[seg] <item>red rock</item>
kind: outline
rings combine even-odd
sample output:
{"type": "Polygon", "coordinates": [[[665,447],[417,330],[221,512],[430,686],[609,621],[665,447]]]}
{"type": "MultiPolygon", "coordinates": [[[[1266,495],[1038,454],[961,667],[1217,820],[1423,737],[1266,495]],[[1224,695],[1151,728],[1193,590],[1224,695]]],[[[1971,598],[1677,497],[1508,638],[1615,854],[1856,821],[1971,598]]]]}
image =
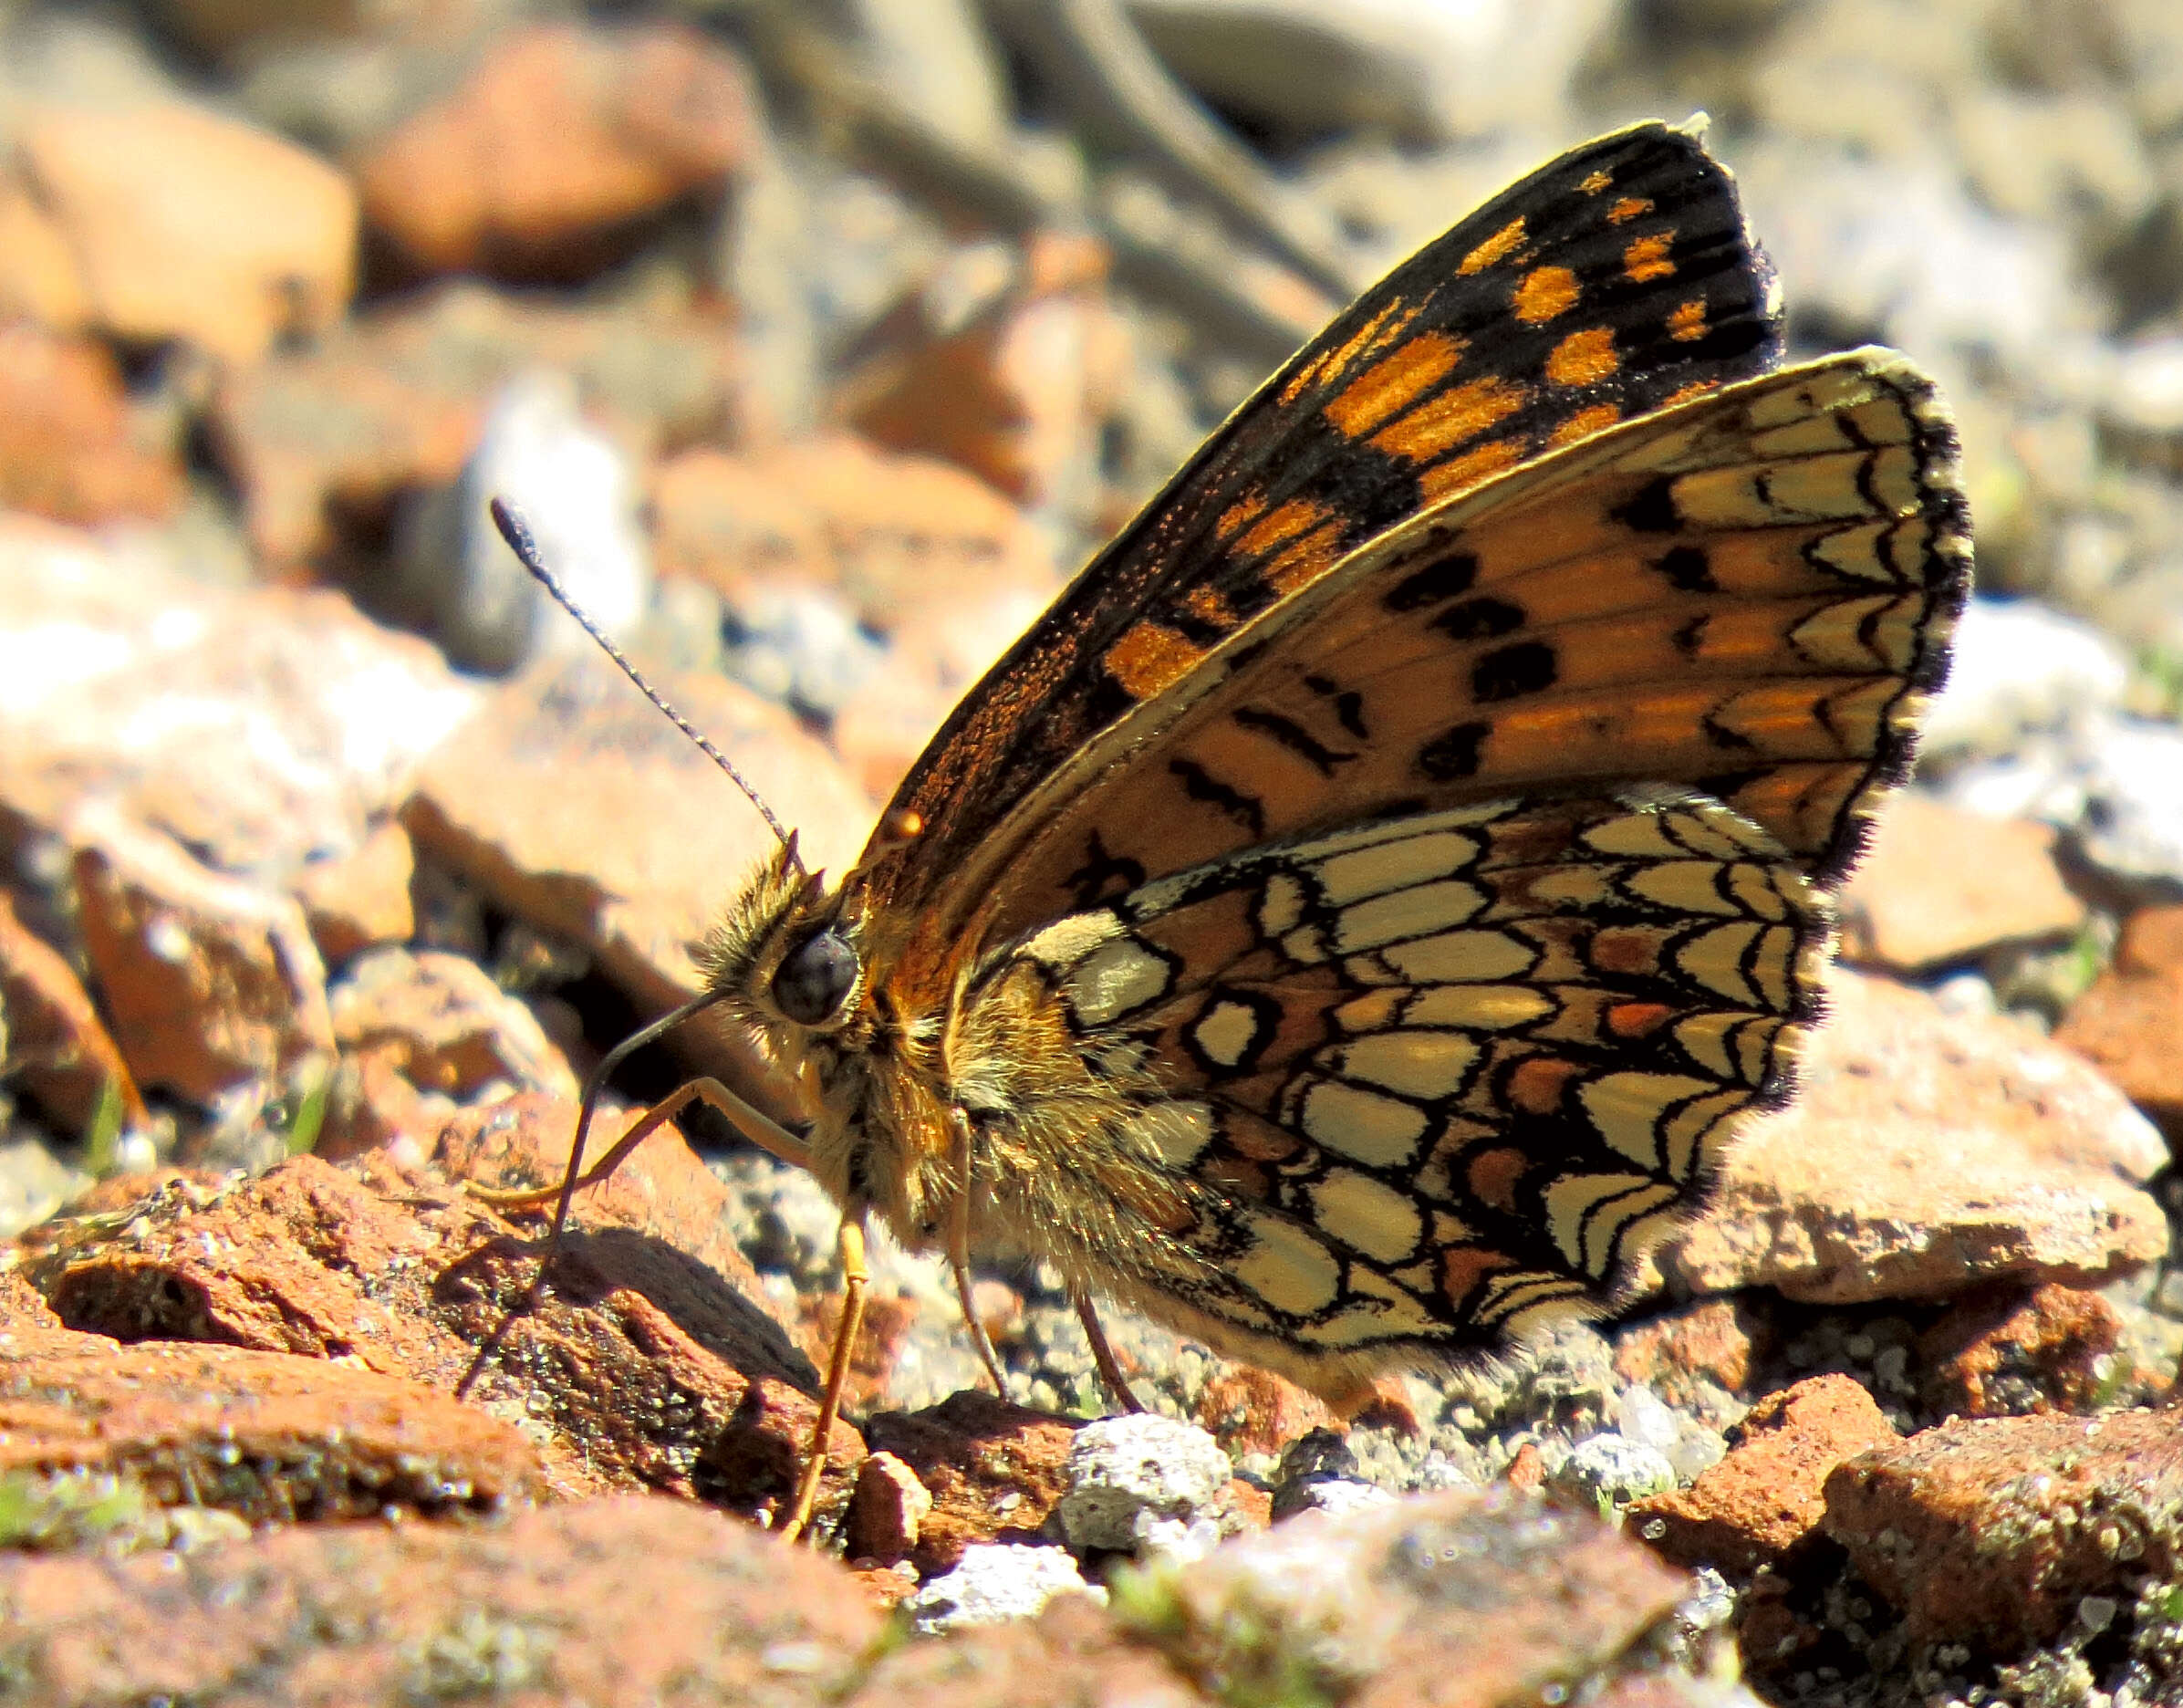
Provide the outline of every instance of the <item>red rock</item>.
{"type": "Polygon", "coordinates": [[[0,1474],[90,1470],[126,1476],[161,1505],[226,1509],[253,1524],[369,1518],[395,1508],[416,1514],[481,1512],[529,1498],[541,1479],[535,1451],[513,1425],[407,1380],[344,1364],[233,1347],[153,1343],[124,1347],[103,1336],[78,1333],[18,1350],[0,1345],[0,1474]]]}
{"type": "Polygon", "coordinates": [[[1909,974],[1959,960],[2001,943],[2066,938],[2084,926],[2088,910],[2063,882],[2053,855],[2057,834],[2051,827],[2022,820],[1994,820],[1908,792],[1886,804],[1869,849],[1842,897],[1843,956],[1909,974]]]}
{"type": "Polygon", "coordinates": [[[140,1127],[150,1120],[129,1069],[92,1002],[64,956],[23,926],[7,894],[0,890],[0,1071],[16,1078],[53,1120],[72,1132],[88,1131],[109,1086],[119,1090],[126,1121],[140,1127]]]}
{"type": "Polygon", "coordinates": [[[2126,922],[2112,963],[2072,1005],[2055,1032],[2055,1040],[2091,1060],[2136,1105],[2172,1135],[2183,1131],[2183,905],[2142,909],[2126,922]]]}
{"type": "Polygon", "coordinates": [[[165,521],[178,509],[184,493],[183,478],[176,446],[160,443],[155,426],[131,409],[118,367],[108,349],[88,338],[58,337],[26,324],[0,326],[0,505],[38,513],[64,522],[94,524],[129,516],[165,521]]]}
{"type": "Polygon", "coordinates": [[[1752,1307],[1735,1298],[1705,1299],[1616,1329],[1613,1337],[1615,1371],[1627,1382],[1649,1387],[1670,1406],[1686,1406],[1704,1391],[1700,1384],[1709,1383],[1733,1395],[1744,1391],[1770,1334],[1752,1307]]]}
{"type": "Polygon", "coordinates": [[[329,164],[272,133],[178,102],[121,108],[36,104],[18,115],[13,133],[20,196],[43,220],[35,224],[19,203],[13,220],[27,238],[28,266],[0,284],[0,305],[47,314],[62,328],[86,327],[137,343],[182,338],[234,361],[253,361],[280,337],[315,334],[342,317],[353,285],[358,203],[347,180],[329,164]]]}
{"type": "Polygon", "coordinates": [[[399,297],[367,311],[307,349],[281,352],[248,370],[224,375],[210,403],[209,440],[243,497],[246,533],[262,565],[284,576],[379,570],[400,500],[452,483],[474,447],[487,410],[511,379],[543,368],[567,372],[579,388],[587,415],[636,456],[694,442],[743,436],[748,414],[738,338],[716,314],[645,304],[619,308],[561,303],[497,292],[471,280],[399,297]]]}
{"type": "Polygon", "coordinates": [[[661,573],[687,575],[712,586],[735,605],[769,588],[818,584],[834,588],[876,629],[893,631],[936,607],[957,610],[1013,593],[1045,602],[1057,580],[1049,549],[1022,512],[982,482],[944,461],[883,451],[850,434],[836,432],[737,454],[701,447],[662,463],[654,477],[655,550],[661,573]]]}
{"type": "MultiPolygon", "coordinates": [[[[916,1299],[876,1291],[868,1293],[845,1383],[843,1403],[852,1413],[865,1411],[881,1400],[920,1311],[916,1299]]],[[[837,1291],[798,1297],[799,1342],[816,1368],[828,1369],[845,1296],[837,1291]]]]}
{"type": "Polygon", "coordinates": [[[963,1630],[941,1640],[901,1643],[877,1662],[848,1708],[1206,1708],[1221,1699],[1193,1689],[1157,1651],[1124,1629],[1113,1616],[1080,1594],[1056,1596],[1036,1619],[963,1630]]]}
{"type": "Polygon", "coordinates": [[[179,1700],[335,1708],[483,1695],[528,1702],[582,1702],[609,1708],[676,1701],[751,1703],[754,1708],[814,1708],[840,1702],[861,1675],[881,1630],[879,1614],[838,1565],[680,1500],[624,1496],[519,1514],[499,1526],[362,1524],[275,1530],[181,1558],[158,1552],[114,1562],[91,1555],[0,1557],[0,1582],[18,1663],[40,1699],[56,1702],[179,1700]]]}
{"type": "Polygon", "coordinates": [[[1959,1300],[1918,1338],[1918,1352],[1925,1371],[1922,1387],[1925,1402],[1937,1412],[1980,1416],[2054,1411],[2088,1412],[2115,1387],[2113,1362],[2120,1338],[2121,1323],[2113,1307],[2098,1295],[2047,1283],[2033,1288],[1999,1286],[1959,1300]]]}
{"type": "Polygon", "coordinates": [[[1127,380],[1130,349],[1126,328],[1106,300],[1106,252],[1089,240],[1046,234],[1032,240],[1016,279],[958,328],[939,329],[915,309],[899,310],[873,335],[885,350],[848,380],[840,405],[845,420],[878,443],[941,457],[974,473],[998,490],[1027,505],[1085,500],[1096,490],[1098,425],[1111,411],[1127,380]]]}
{"type": "Polygon", "coordinates": [[[171,835],[213,868],[275,884],[307,861],[355,849],[404,793],[418,758],[461,722],[479,698],[424,641],[379,630],[337,594],[220,590],[181,577],[94,536],[12,515],[0,521],[0,807],[65,840],[69,819],[88,798],[112,800],[129,818],[171,835]]]}
{"type": "Polygon", "coordinates": [[[20,1269],[0,1272],[0,1359],[27,1357],[45,1350],[73,1351],[80,1338],[64,1326],[21,1273],[20,1269]]]}
{"type": "Polygon", "coordinates": [[[403,1161],[411,1161],[429,1153],[435,1136],[457,1112],[452,1099],[422,1090],[403,1075],[390,1053],[369,1051],[344,1056],[334,1064],[327,1087],[319,1130],[311,1152],[328,1161],[346,1161],[382,1147],[395,1147],[403,1161]]]}
{"type": "Polygon", "coordinates": [[[1505,1468],[1502,1480],[1510,1488],[1521,1494],[1535,1494],[1544,1486],[1546,1473],[1543,1456],[1533,1442],[1524,1442],[1520,1445],[1505,1468]]]}
{"type": "Polygon", "coordinates": [[[335,1037],[345,1052],[379,1055],[419,1088],[464,1101],[496,1082],[516,1089],[577,1097],[577,1078],[524,1003],[502,990],[476,963],[442,952],[388,947],[360,958],[332,991],[330,1005],[335,1037]]]}
{"type": "Polygon", "coordinates": [[[2153,1198],[2135,1186],[2165,1166],[2167,1149],[2150,1125],[2081,1059],[2011,1021],[1947,1015],[1925,994],[1837,968],[1830,977],[1830,1016],[1803,1057],[1800,1095],[1786,1110],[1751,1120],[1728,1152],[1718,1194],[1709,1211],[1655,1254],[1658,1268],[1692,1294],[1720,1294],[1759,1285],[1814,1304],[1947,1297],[1982,1278],[2016,1275],[2083,1284],[2115,1277],[2166,1255],[2167,1220],[2153,1198]]]}
{"type": "MultiPolygon", "coordinates": [[[[691,947],[701,942],[743,876],[774,847],[770,833],[726,777],[606,663],[587,654],[535,671],[505,685],[458,740],[448,743],[426,765],[402,818],[420,849],[475,882],[503,910],[582,944],[641,1008],[659,1012],[696,990],[691,947]]],[[[868,803],[826,752],[785,711],[716,676],[691,674],[658,684],[681,711],[733,758],[798,838],[807,864],[840,871],[854,859],[872,814],[868,803]]]]}
{"type": "Polygon", "coordinates": [[[1858,1453],[1899,1438],[1864,1388],[1844,1375],[1824,1375],[1806,1380],[1761,1401],[1740,1425],[1740,1438],[1728,1455],[1701,1474],[1690,1486],[1641,1498],[1627,1508],[1627,1530],[1678,1565],[1707,1565],[1741,1577],[1782,1561],[1817,1530],[1826,1509],[1822,1489],[1834,1468],[1858,1453]]]}
{"type": "Polygon", "coordinates": [[[78,848],[74,871],[85,950],[118,1046],[138,1085],[166,1087],[203,1104],[242,1080],[276,1075],[308,1056],[331,1054],[334,1040],[325,991],[324,971],[298,906],[289,898],[204,869],[171,839],[99,807],[79,813],[71,827],[78,848]]]}
{"type": "Polygon", "coordinates": [[[930,1493],[934,1505],[923,1521],[912,1557],[926,1574],[951,1569],[961,1560],[964,1547],[976,1542],[1038,1542],[1049,1514],[1066,1489],[1064,1467],[1079,1422],[1037,1412],[982,1392],[964,1390],[925,1411],[878,1414],[865,1425],[868,1448],[890,1453],[910,1467],[930,1493]]]}
{"type": "Polygon", "coordinates": [[[1272,1495],[1270,1491],[1238,1477],[1231,1480],[1216,1499],[1212,1512],[1223,1537],[1269,1528],[1272,1523],[1272,1495]]]}
{"type": "Polygon", "coordinates": [[[1247,1365],[1231,1365],[1209,1380],[1200,1394],[1193,1419],[1232,1456],[1246,1453],[1274,1453],[1312,1429],[1335,1425],[1334,1414],[1321,1399],[1279,1375],[1247,1365]]]}
{"type": "Polygon", "coordinates": [[[474,271],[524,282],[585,279],[634,252],[650,223],[689,197],[714,192],[738,169],[752,147],[752,93],[742,64],[717,40],[680,26],[653,24],[619,31],[544,23],[498,36],[460,88],[363,151],[355,163],[368,221],[404,267],[421,271],[474,271]]]}
{"type": "Polygon", "coordinates": [[[1593,1518],[1502,1487],[1413,1497],[1335,1519],[1307,1515],[1225,1546],[1166,1582],[1169,1603],[1148,1635],[1186,1674],[1230,1701],[1292,1700],[1302,1693],[1366,1708],[1481,1708],[1541,1700],[1548,1690],[1603,1693],[1620,1678],[1658,1670],[1643,1638],[1687,1591],[1684,1577],[1593,1518]]]}
{"type": "Polygon", "coordinates": [[[861,1465],[843,1525],[847,1557],[853,1560],[899,1561],[916,1547],[925,1517],[930,1512],[934,1500],[913,1470],[889,1452],[879,1451],[869,1453],[861,1465]]]}
{"type": "Polygon", "coordinates": [[[411,888],[415,870],[414,851],[400,823],[390,818],[373,828],[360,845],[348,854],[307,864],[296,876],[293,890],[304,908],[308,927],[324,960],[334,968],[373,946],[408,943],[417,930],[411,888]]]}
{"type": "Polygon", "coordinates": [[[1904,1614],[1912,1640],[1963,1641],[2011,1657],[2052,1640],[2076,1624],[2083,1598],[2107,1594],[2128,1608],[2140,1583],[2169,1579],[2179,1565],[2176,1514],[2183,1500],[2183,1411],[2115,1412],[2092,1420],[2055,1415],[1967,1420],[1942,1425],[1843,1463],[1827,1479],[1825,1531],[1845,1547],[1861,1577],[1904,1614]]]}
{"type": "MultiPolygon", "coordinates": [[[[513,1316],[535,1272],[535,1246],[440,1176],[375,1153],[342,1170],[314,1157],[296,1157],[237,1187],[208,1195],[180,1183],[161,1190],[127,1218],[69,1227],[63,1242],[36,1259],[32,1278],[69,1327],[123,1338],[206,1341],[354,1364],[446,1393],[474,1373],[473,1402],[501,1416],[528,1417],[548,1487],[564,1497],[611,1489],[661,1489],[762,1515],[775,1511],[792,1487],[816,1417],[816,1375],[777,1323],[721,1276],[751,1279],[720,1224],[721,1189],[680,1146],[645,1147],[620,1174],[583,1194],[544,1300],[513,1316]],[[478,1349],[500,1331],[496,1354],[480,1363],[478,1349]]],[[[465,1117],[449,1136],[448,1158],[516,1185],[556,1176],[551,1153],[568,1133],[567,1104],[529,1098],[465,1117]]],[[[839,1513],[863,1447],[846,1423],[831,1437],[822,1512],[839,1513]]]]}

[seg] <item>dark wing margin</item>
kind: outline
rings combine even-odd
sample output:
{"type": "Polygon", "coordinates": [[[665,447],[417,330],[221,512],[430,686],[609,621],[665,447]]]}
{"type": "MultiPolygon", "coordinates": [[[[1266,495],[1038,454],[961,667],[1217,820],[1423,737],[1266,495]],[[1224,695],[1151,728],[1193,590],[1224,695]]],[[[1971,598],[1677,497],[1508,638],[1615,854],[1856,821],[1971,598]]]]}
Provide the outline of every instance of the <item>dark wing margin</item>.
{"type": "Polygon", "coordinates": [[[875,901],[914,911],[1039,781],[1128,711],[1186,672],[1204,653],[1366,541],[1419,511],[1534,454],[1679,398],[1764,372],[1780,359],[1781,331],[1771,268],[1747,232],[1731,180],[1689,131],[1649,122],[1581,145],[1495,197],[1376,284],[1242,405],[962,701],[896,793],[891,809],[917,815],[924,833],[872,865],[875,901]]]}

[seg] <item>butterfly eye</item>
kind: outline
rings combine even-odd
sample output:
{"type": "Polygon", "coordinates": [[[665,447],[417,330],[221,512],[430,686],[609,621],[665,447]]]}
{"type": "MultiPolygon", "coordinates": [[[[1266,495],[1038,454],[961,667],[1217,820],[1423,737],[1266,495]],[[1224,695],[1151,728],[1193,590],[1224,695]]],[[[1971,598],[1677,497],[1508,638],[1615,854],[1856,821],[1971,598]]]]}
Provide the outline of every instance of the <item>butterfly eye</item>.
{"type": "Polygon", "coordinates": [[[803,1026],[819,1026],[833,1016],[849,995],[858,979],[859,965],[855,951],[840,935],[822,929],[789,951],[775,972],[772,984],[774,1002],[785,1017],[803,1026]]]}

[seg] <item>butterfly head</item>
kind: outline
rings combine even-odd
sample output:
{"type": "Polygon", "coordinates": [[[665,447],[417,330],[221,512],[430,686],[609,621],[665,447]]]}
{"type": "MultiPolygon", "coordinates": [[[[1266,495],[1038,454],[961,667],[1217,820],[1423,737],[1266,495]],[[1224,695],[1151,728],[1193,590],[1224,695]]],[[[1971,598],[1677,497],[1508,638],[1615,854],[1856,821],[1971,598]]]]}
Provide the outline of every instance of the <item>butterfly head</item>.
{"type": "Polygon", "coordinates": [[[800,864],[792,837],[756,874],[711,937],[702,960],[710,986],[737,992],[730,1005],[776,1046],[793,1049],[813,1034],[825,1035],[843,1029],[854,1016],[865,979],[855,912],[844,906],[845,891],[828,890],[822,875],[807,874],[800,864]]]}

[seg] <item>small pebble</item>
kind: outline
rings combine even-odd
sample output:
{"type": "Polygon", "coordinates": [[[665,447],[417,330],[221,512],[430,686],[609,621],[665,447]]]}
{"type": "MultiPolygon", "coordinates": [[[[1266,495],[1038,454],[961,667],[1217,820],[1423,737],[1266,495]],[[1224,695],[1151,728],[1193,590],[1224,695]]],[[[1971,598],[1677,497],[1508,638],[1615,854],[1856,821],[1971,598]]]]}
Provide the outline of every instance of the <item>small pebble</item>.
{"type": "Polygon", "coordinates": [[[1372,1483],[1344,1478],[1318,1478],[1296,1484],[1275,1515],[1284,1520],[1305,1512],[1318,1512],[1339,1516],[1388,1504],[1396,1497],[1372,1483]]]}
{"type": "Polygon", "coordinates": [[[1548,1485],[1563,1495],[1602,1506],[1620,1507],[1642,1496],[1674,1489],[1678,1482],[1673,1464],[1658,1449],[1632,1441],[1616,1432],[1602,1432],[1575,1442],[1563,1461],[1548,1474],[1548,1485]]]}
{"type": "Polygon", "coordinates": [[[1166,1520],[1194,1518],[1209,1508],[1233,1475],[1232,1464],[1210,1434],[1199,1427],[1151,1413],[1138,1413],[1095,1422],[1077,1432],[1064,1471],[1071,1484],[1055,1506],[1055,1515],[1071,1549],[1138,1549],[1141,1541],[1139,1515],[1166,1520]]]}
{"type": "Polygon", "coordinates": [[[974,1544],[967,1547],[955,1569],[929,1581],[904,1602],[914,1630],[920,1635],[936,1635],[965,1627],[996,1624],[1036,1616],[1055,1596],[1071,1591],[1104,1597],[1105,1591],[1087,1585],[1071,1554],[1057,1547],[1009,1544],[974,1544]]]}

